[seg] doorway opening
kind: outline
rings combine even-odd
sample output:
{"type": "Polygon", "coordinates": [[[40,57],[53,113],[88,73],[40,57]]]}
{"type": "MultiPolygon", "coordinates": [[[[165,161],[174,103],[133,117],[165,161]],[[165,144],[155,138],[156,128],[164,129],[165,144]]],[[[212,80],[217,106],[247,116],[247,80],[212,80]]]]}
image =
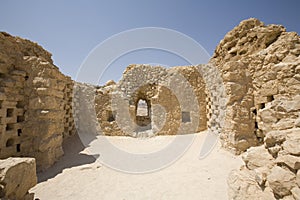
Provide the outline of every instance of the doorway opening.
{"type": "Polygon", "coordinates": [[[150,102],[145,99],[139,99],[136,104],[136,121],[137,125],[143,129],[142,131],[151,129],[151,106],[150,102]]]}

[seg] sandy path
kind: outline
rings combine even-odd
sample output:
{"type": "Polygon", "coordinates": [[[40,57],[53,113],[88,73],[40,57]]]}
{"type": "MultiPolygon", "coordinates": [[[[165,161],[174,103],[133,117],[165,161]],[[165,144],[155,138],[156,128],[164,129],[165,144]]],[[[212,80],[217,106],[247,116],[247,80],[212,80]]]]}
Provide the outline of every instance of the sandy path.
{"type": "MultiPolygon", "coordinates": [[[[45,173],[39,175],[39,179],[43,180],[49,177],[54,177],[40,183],[30,191],[35,193],[35,198],[42,200],[64,200],[68,199],[73,200],[98,200],[115,199],[119,200],[148,199],[170,199],[174,200],[179,199],[191,200],[198,199],[216,200],[227,199],[227,186],[226,179],[228,174],[231,170],[239,167],[242,163],[241,159],[221,149],[219,144],[215,146],[212,152],[205,159],[199,160],[198,158],[201,146],[207,133],[203,132],[196,135],[195,140],[189,150],[176,162],[167,168],[156,172],[138,175],[124,173],[113,170],[100,164],[90,157],[69,152],[80,149],[80,147],[74,145],[79,142],[75,139],[71,139],[65,150],[66,156],[59,161],[56,165],[45,173]],[[62,172],[57,175],[55,174],[65,168],[62,172]]],[[[155,149],[158,146],[167,144],[174,139],[174,136],[162,136],[143,140],[126,137],[114,137],[110,138],[111,142],[120,147],[129,151],[146,151],[155,149]]]]}

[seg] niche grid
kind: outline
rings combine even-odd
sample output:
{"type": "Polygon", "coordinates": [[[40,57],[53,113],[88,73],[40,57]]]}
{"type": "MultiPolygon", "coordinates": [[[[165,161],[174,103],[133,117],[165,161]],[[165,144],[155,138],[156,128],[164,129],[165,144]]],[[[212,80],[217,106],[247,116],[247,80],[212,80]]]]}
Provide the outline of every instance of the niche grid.
{"type": "Polygon", "coordinates": [[[19,106],[18,102],[6,101],[5,99],[1,99],[3,100],[0,100],[0,127],[2,127],[0,130],[0,135],[2,139],[3,142],[0,147],[2,157],[14,156],[20,154],[22,149],[21,150],[20,138],[22,134],[22,123],[24,120],[24,110],[19,106]]]}
{"type": "Polygon", "coordinates": [[[64,108],[65,112],[64,123],[64,137],[67,137],[75,134],[76,130],[73,115],[73,105],[72,107],[73,101],[73,93],[72,88],[73,90],[73,84],[67,84],[67,85],[64,89],[64,99],[65,103],[64,108]]]}

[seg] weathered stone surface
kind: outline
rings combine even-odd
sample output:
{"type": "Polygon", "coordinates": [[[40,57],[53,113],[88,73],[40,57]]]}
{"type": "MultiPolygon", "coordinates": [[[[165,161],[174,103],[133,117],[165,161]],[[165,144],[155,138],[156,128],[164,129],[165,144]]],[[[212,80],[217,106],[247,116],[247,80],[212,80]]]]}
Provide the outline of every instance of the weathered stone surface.
{"type": "Polygon", "coordinates": [[[243,131],[242,128],[230,127],[225,126],[222,138],[224,146],[231,149],[235,148],[237,152],[241,151],[238,140],[248,143],[248,147],[255,145],[255,140],[251,139],[253,132],[257,133],[258,139],[263,138],[270,131],[290,129],[296,125],[294,115],[298,115],[300,102],[299,95],[299,82],[295,70],[299,64],[300,59],[296,56],[292,56],[290,52],[298,52],[299,46],[295,47],[294,43],[300,42],[299,36],[295,33],[287,33],[282,26],[272,25],[265,26],[263,23],[256,19],[250,19],[242,22],[225,36],[217,48],[211,61],[222,71],[222,75],[229,99],[227,106],[226,119],[229,125],[233,120],[239,124],[251,124],[248,132],[243,131]],[[238,104],[240,110],[246,109],[250,114],[239,115],[233,107],[237,107],[238,104]],[[232,133],[235,137],[226,136],[232,133]],[[246,103],[239,105],[241,101],[246,103]],[[255,127],[257,130],[251,130],[255,127]],[[234,118],[231,116],[239,116],[234,118]]]}
{"type": "Polygon", "coordinates": [[[270,186],[275,194],[281,197],[286,196],[291,194],[291,189],[296,186],[296,175],[291,172],[287,170],[277,166],[276,166],[272,168],[271,173],[267,176],[267,180],[270,186]]]}
{"type": "Polygon", "coordinates": [[[300,170],[298,170],[296,180],[298,187],[300,187],[300,170]]]}
{"type": "Polygon", "coordinates": [[[229,187],[228,191],[229,199],[232,200],[238,200],[242,199],[249,200],[255,199],[266,200],[275,200],[275,198],[273,195],[272,191],[268,187],[264,189],[264,192],[259,185],[255,180],[255,173],[252,171],[243,169],[242,171],[234,170],[229,174],[228,179],[228,183],[229,187]]]}
{"type": "Polygon", "coordinates": [[[207,114],[205,84],[197,67],[189,66],[174,67],[167,69],[159,66],[139,65],[129,65],[123,73],[122,79],[116,84],[109,82],[104,86],[99,87],[96,91],[95,100],[96,105],[95,109],[102,132],[106,135],[127,135],[137,137],[144,135],[148,136],[159,135],[187,134],[201,131],[207,128],[207,114]],[[139,100],[145,101],[144,107],[146,116],[139,116],[139,100]]]}
{"type": "Polygon", "coordinates": [[[286,139],[287,131],[285,130],[281,131],[275,130],[277,131],[271,131],[267,133],[265,139],[264,137],[264,141],[266,145],[266,147],[272,147],[276,145],[277,144],[281,145],[286,139]]]}
{"type": "Polygon", "coordinates": [[[37,184],[35,160],[34,158],[9,158],[4,160],[0,160],[0,197],[1,199],[5,198],[10,199],[33,199],[33,195],[28,193],[28,190],[37,184]]]}
{"type": "MultiPolygon", "coordinates": [[[[229,86],[242,85],[246,85],[246,90],[241,87],[235,90],[226,86],[230,101],[227,105],[225,123],[221,137],[223,146],[238,153],[243,151],[250,147],[259,143],[264,145],[256,149],[251,147],[243,157],[245,164],[250,171],[256,174],[256,180],[261,184],[270,185],[277,198],[288,199],[296,199],[291,192],[292,187],[296,192],[300,186],[295,184],[295,172],[299,171],[300,141],[299,119],[300,107],[300,89],[299,72],[300,59],[299,55],[300,49],[300,38],[298,34],[294,32],[286,32],[282,26],[274,25],[265,25],[257,19],[249,19],[242,22],[225,36],[218,46],[211,61],[221,70],[224,84],[229,86]],[[269,166],[268,160],[275,158],[278,166],[274,166],[271,171],[263,165],[269,166]],[[248,124],[248,131],[244,131],[245,124],[248,124]],[[256,139],[250,139],[255,135],[256,139]]],[[[241,192],[237,187],[235,193],[241,192]]],[[[248,196],[247,192],[244,192],[244,196],[248,196]]]]}
{"type": "Polygon", "coordinates": [[[261,146],[257,147],[252,147],[248,149],[246,153],[244,153],[242,157],[248,169],[255,169],[261,167],[267,167],[271,168],[275,163],[274,162],[274,158],[269,154],[267,149],[264,148],[264,146],[261,146]]]}
{"type": "Polygon", "coordinates": [[[299,129],[300,125],[300,117],[298,117],[295,121],[295,127],[298,127],[299,129]]]}
{"type": "Polygon", "coordinates": [[[286,136],[286,141],[282,144],[284,150],[290,154],[297,155],[299,155],[300,157],[300,129],[294,129],[291,133],[286,136]]]}
{"type": "MultiPolygon", "coordinates": [[[[281,100],[280,105],[280,109],[283,111],[287,112],[287,113],[300,110],[300,103],[299,105],[300,99],[300,95],[296,95],[292,98],[294,99],[288,100],[281,100]]],[[[300,82],[299,83],[300,85],[300,82]]]]}
{"type": "Polygon", "coordinates": [[[27,156],[36,158],[38,170],[43,170],[52,165],[64,152],[56,150],[61,149],[62,141],[62,137],[74,134],[75,130],[72,113],[72,95],[73,83],[70,78],[62,74],[54,64],[51,58],[51,54],[35,43],[21,38],[10,36],[9,34],[0,32],[0,42],[1,46],[0,51],[1,59],[6,62],[1,62],[1,70],[5,65],[5,70],[0,71],[0,85],[1,97],[0,104],[0,126],[7,127],[0,129],[0,140],[2,145],[0,145],[0,158],[6,158],[12,156],[27,156]]]}
{"type": "Polygon", "coordinates": [[[281,146],[276,144],[275,146],[271,147],[268,148],[269,153],[274,157],[277,157],[278,153],[278,152],[282,150],[282,147],[281,146]]]}
{"type": "Polygon", "coordinates": [[[276,117],[275,112],[274,110],[265,108],[266,109],[261,110],[260,113],[261,120],[268,123],[274,123],[278,121],[278,119],[276,117]]]}
{"type": "Polygon", "coordinates": [[[296,200],[300,199],[300,188],[296,187],[294,187],[291,191],[292,194],[295,200],[296,198],[296,200]]]}
{"type": "Polygon", "coordinates": [[[289,196],[285,196],[280,200],[296,200],[293,195],[287,195],[289,196]]]}
{"type": "Polygon", "coordinates": [[[295,170],[296,170],[300,169],[300,157],[286,154],[287,153],[279,153],[277,158],[276,159],[276,163],[283,163],[290,167],[291,168],[295,170]]]}

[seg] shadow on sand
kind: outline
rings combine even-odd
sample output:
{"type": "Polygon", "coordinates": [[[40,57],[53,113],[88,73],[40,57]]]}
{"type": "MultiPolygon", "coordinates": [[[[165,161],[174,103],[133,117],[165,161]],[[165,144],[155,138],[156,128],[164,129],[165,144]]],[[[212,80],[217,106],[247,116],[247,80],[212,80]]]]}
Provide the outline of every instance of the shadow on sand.
{"type": "Polygon", "coordinates": [[[64,141],[63,144],[64,156],[59,159],[55,164],[45,171],[37,173],[38,179],[38,183],[40,183],[52,178],[61,173],[65,169],[86,164],[90,164],[95,162],[97,157],[97,154],[96,156],[79,153],[86,148],[85,147],[82,143],[78,135],[76,134],[72,136],[64,141]]]}

